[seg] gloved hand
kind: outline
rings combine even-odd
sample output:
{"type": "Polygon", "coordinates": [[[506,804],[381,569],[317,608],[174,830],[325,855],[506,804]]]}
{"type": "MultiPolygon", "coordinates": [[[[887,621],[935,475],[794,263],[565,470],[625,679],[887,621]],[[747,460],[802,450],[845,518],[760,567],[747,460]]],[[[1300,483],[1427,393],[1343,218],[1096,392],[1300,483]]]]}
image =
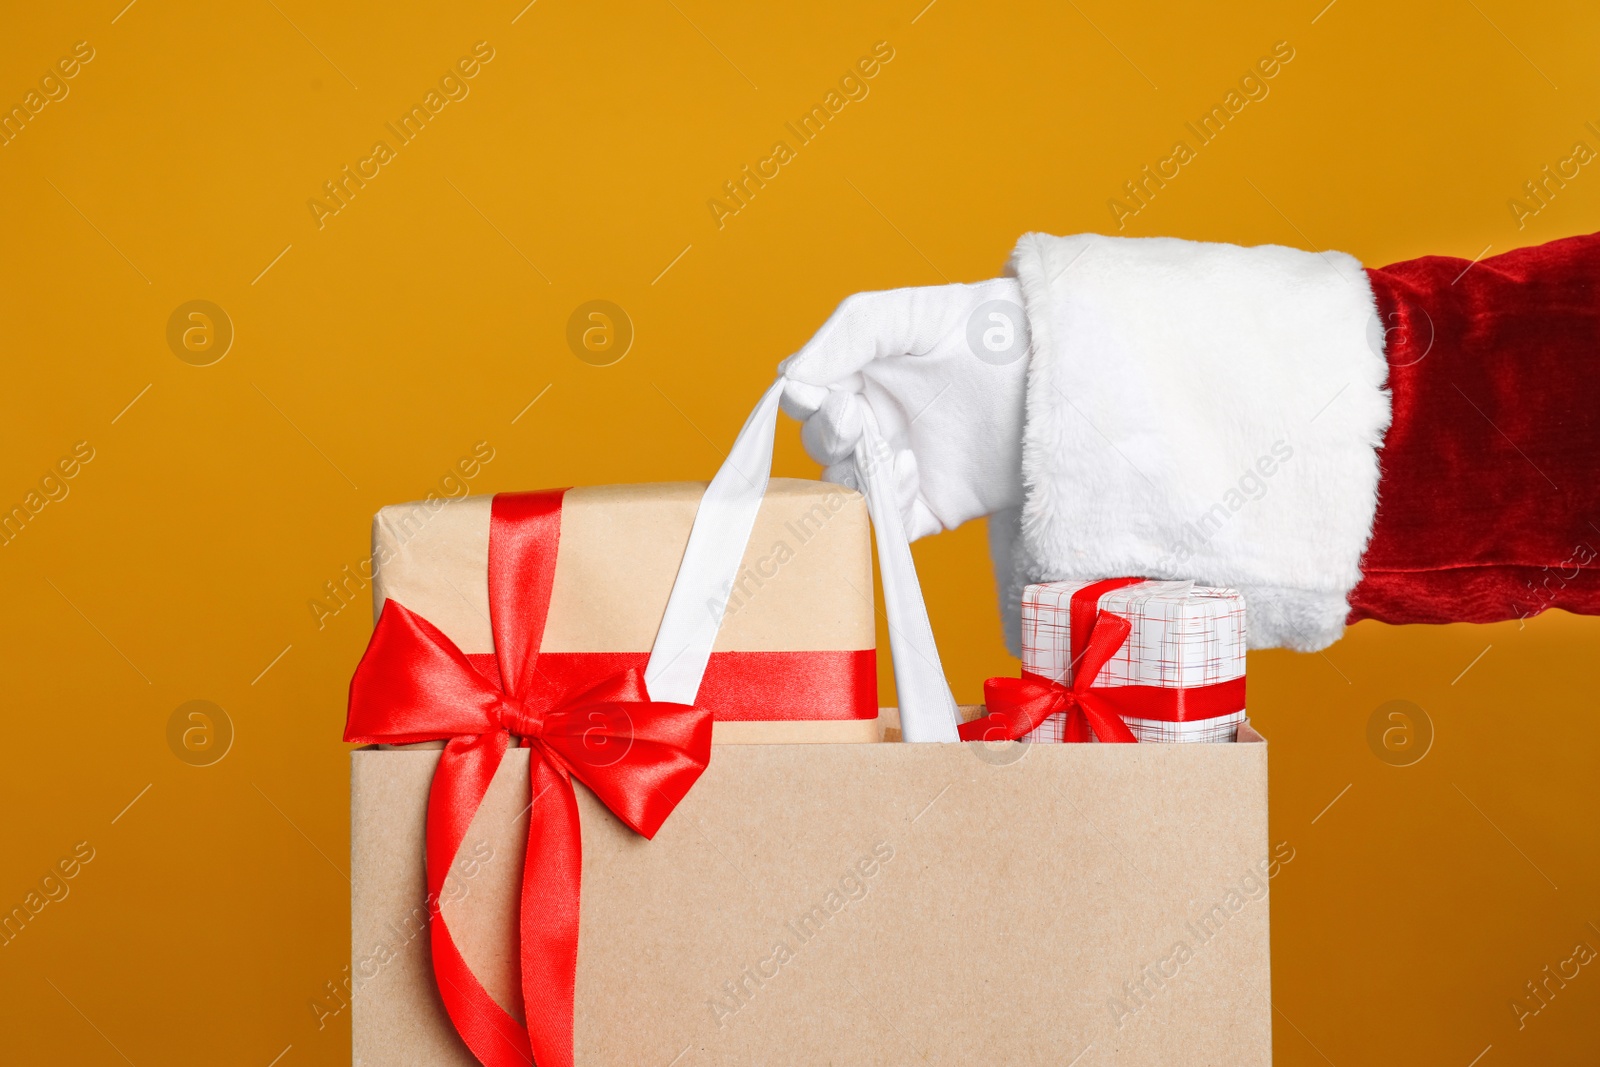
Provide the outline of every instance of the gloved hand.
{"type": "Polygon", "coordinates": [[[863,408],[872,409],[892,454],[867,461],[892,463],[894,491],[911,540],[1023,503],[1021,459],[1025,380],[1031,341],[1019,283],[1012,277],[984,282],[858,293],[846,299],[810,341],[778,367],[786,382],[782,408],[803,423],[802,440],[809,455],[825,467],[824,479],[857,488],[852,454],[862,434],[863,408]]]}

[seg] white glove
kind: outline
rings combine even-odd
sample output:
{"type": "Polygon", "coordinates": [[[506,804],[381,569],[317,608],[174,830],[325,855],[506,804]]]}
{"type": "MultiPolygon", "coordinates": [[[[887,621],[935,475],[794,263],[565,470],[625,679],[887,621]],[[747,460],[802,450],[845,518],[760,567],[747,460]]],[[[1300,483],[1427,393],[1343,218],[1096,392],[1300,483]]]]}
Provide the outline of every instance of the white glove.
{"type": "Polygon", "coordinates": [[[863,404],[872,408],[892,455],[867,459],[892,462],[894,491],[911,540],[1023,503],[1021,456],[1025,382],[1031,343],[1020,287],[1012,277],[978,283],[860,293],[847,298],[802,350],[780,364],[779,372],[786,380],[782,403],[787,414],[804,421],[802,440],[809,455],[825,467],[825,479],[856,488],[854,464],[849,460],[862,434],[863,404]]]}

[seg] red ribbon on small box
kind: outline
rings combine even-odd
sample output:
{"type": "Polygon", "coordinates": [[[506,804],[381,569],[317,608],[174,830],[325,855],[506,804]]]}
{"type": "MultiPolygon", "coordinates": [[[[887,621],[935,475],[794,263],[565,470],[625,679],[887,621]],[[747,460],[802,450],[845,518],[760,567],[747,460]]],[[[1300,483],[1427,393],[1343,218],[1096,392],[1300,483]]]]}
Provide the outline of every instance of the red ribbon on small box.
{"type": "Polygon", "coordinates": [[[1088,742],[1091,732],[1102,742],[1137,742],[1123,717],[1130,717],[1171,722],[1201,720],[1237,712],[1245,707],[1245,677],[1201,686],[1182,688],[1140,685],[1094,687],[1093,682],[1131,634],[1131,625],[1126,619],[1097,607],[1101,596],[1115,589],[1140,583],[1142,578],[1119,578],[1088,584],[1074,593],[1069,604],[1070,648],[1073,682],[1069,685],[1026,671],[1021,678],[997,677],[984,683],[986,715],[959,726],[959,736],[966,741],[1018,740],[1039,727],[1050,715],[1065,712],[1065,741],[1088,742]]]}

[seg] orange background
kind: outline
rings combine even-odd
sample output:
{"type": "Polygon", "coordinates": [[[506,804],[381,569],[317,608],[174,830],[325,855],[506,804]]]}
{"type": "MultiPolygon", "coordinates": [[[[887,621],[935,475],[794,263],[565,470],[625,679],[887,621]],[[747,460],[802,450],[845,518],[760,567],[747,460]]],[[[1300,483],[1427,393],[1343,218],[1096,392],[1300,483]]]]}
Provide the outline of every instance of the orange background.
{"type": "MultiPolygon", "coordinates": [[[[421,497],[481,440],[495,449],[471,490],[708,477],[774,368],[852,291],[994,277],[1021,232],[1116,231],[1106,202],[1282,39],[1296,57],[1122,232],[1347,250],[1374,266],[1426,253],[1475,256],[1598,228],[1600,177],[1583,172],[1520,230],[1506,201],[1600,122],[1600,14],[1591,5],[1467,2],[1167,5],[874,2],[783,10],[691,0],[333,7],[281,0],[230,5],[111,0],[13,9],[0,36],[0,102],[16,103],[81,39],[95,56],[0,154],[6,253],[0,265],[0,507],[22,503],[56,461],[87,440],[95,455],[0,555],[7,726],[0,906],[14,908],[82,840],[95,856],[0,955],[0,1031],[11,1063],[348,1063],[348,1012],[318,1024],[310,1004],[349,962],[344,687],[370,629],[366,597],[318,626],[309,602],[367,553],[368,518],[379,505],[421,497]],[[895,56],[825,131],[720,230],[705,204],[881,40],[895,56]],[[308,204],[480,40],[495,50],[469,87],[320,229],[308,204]],[[195,298],[219,304],[237,332],[226,358],[203,368],[179,360],[165,339],[172,310],[195,298]],[[624,307],[637,337],[620,363],[596,368],[565,343],[568,315],[593,298],[624,307]],[[220,763],[188,766],[167,743],[173,709],[196,698],[222,706],[236,736],[220,763]]],[[[1600,622],[1553,614],[1491,627],[1358,627],[1324,654],[1251,656],[1252,715],[1272,742],[1272,834],[1296,850],[1274,887],[1275,1047],[1282,1064],[1593,1062],[1600,1053],[1600,978],[1584,970],[1520,1027],[1510,1001],[1582,941],[1600,949],[1594,657],[1600,622]],[[1368,743],[1368,717],[1389,700],[1413,701],[1432,724],[1432,749],[1413,766],[1389,766],[1368,743]]],[[[984,677],[1017,669],[1003,651],[981,523],[916,546],[935,624],[958,697],[976,700],[984,677]]],[[[779,473],[814,476],[789,423],[780,436],[779,473]]]]}

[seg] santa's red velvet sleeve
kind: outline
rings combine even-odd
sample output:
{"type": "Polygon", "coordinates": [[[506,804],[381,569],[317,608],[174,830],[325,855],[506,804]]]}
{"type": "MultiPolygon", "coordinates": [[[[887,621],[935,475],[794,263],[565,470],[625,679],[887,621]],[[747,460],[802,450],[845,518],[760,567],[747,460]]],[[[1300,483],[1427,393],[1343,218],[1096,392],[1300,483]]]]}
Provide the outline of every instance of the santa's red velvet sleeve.
{"type": "Polygon", "coordinates": [[[1600,568],[1590,566],[1600,546],[1600,235],[1589,235],[1509,252],[1476,262],[1431,256],[1368,272],[1385,334],[1393,417],[1378,457],[1381,471],[1372,537],[1361,562],[1362,578],[1350,595],[1351,622],[1368,617],[1394,623],[1488,622],[1529,616],[1552,606],[1581,614],[1600,614],[1600,568]]]}

